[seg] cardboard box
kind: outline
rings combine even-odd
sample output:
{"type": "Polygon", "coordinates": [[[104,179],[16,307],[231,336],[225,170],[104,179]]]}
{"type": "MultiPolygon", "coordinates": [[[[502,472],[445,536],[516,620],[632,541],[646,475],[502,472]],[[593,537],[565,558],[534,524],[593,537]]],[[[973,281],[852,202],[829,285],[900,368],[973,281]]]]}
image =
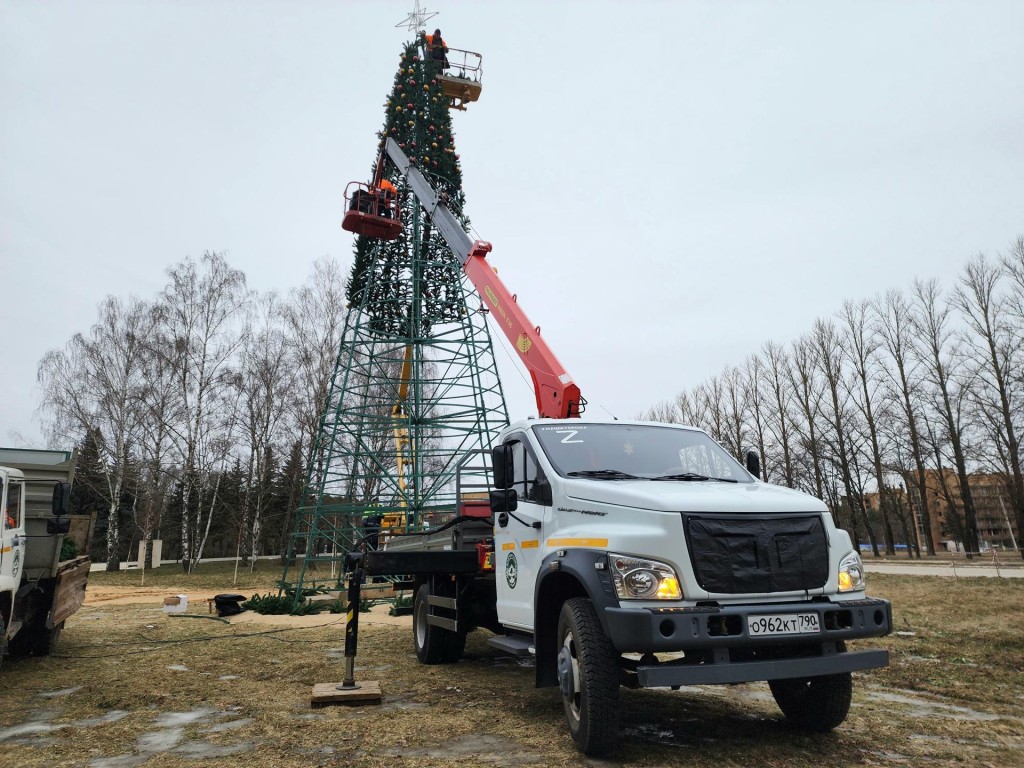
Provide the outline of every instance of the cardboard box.
{"type": "Polygon", "coordinates": [[[168,596],[163,599],[163,611],[167,613],[182,613],[186,611],[188,606],[188,596],[183,594],[178,595],[168,596]]]}

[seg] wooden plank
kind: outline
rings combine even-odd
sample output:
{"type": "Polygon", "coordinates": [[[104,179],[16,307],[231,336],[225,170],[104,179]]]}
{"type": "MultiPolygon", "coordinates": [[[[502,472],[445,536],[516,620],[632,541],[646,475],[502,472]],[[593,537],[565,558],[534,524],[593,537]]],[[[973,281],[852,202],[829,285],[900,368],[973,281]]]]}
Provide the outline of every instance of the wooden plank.
{"type": "Polygon", "coordinates": [[[51,626],[55,626],[77,611],[84,602],[85,595],[91,562],[87,556],[82,556],[70,561],[66,561],[60,565],[56,578],[55,595],[51,617],[51,626]]]}
{"type": "Polygon", "coordinates": [[[334,704],[341,704],[357,706],[380,704],[382,700],[379,681],[357,681],[358,688],[342,690],[338,688],[341,683],[320,683],[313,686],[311,701],[311,706],[318,707],[334,704]]]}

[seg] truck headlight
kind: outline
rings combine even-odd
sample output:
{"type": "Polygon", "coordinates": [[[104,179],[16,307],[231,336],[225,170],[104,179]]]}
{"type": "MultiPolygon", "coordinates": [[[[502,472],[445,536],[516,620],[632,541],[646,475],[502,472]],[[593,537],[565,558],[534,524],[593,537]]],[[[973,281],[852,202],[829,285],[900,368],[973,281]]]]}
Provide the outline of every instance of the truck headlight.
{"type": "Polygon", "coordinates": [[[679,581],[673,568],[665,563],[647,559],[617,554],[608,554],[613,581],[617,595],[620,600],[682,600],[682,593],[679,581]]]}
{"type": "Polygon", "coordinates": [[[866,584],[864,568],[861,558],[857,552],[851,552],[840,561],[838,576],[839,592],[860,591],[864,589],[866,584]]]}

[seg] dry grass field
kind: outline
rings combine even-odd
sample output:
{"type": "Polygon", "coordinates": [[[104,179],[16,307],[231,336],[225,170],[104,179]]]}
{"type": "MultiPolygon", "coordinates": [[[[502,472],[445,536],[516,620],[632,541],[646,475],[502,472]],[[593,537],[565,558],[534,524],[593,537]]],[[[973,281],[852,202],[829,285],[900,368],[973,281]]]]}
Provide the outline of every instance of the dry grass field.
{"type": "Polygon", "coordinates": [[[892,665],[886,670],[855,676],[855,699],[849,720],[829,736],[810,736],[788,729],[764,684],[651,691],[622,691],[620,751],[611,760],[588,760],[577,753],[565,729],[557,689],[534,689],[533,669],[490,648],[482,631],[471,635],[465,659],[451,667],[419,666],[412,651],[409,620],[364,613],[356,679],[379,680],[385,698],[382,706],[310,708],[312,685],[342,679],[343,627],[335,615],[287,618],[276,624],[246,614],[229,624],[206,616],[204,596],[218,592],[268,592],[279,572],[268,565],[233,588],[230,569],[221,566],[187,578],[171,567],[148,575],[145,589],[138,589],[139,573],[93,574],[87,605],[68,622],[57,656],[4,662],[0,675],[0,767],[165,768],[176,766],[496,766],[766,766],[1023,766],[1024,754],[1024,580],[871,576],[871,593],[892,599],[898,634],[874,643],[892,650],[892,665]],[[179,592],[189,593],[191,617],[169,616],[161,611],[161,596],[179,592]]]}

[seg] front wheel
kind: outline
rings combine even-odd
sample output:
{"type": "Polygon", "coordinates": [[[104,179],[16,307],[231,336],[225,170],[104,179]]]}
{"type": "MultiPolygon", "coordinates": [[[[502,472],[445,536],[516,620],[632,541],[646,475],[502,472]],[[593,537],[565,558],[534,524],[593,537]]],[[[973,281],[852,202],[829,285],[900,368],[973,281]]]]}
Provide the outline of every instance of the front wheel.
{"type": "Polygon", "coordinates": [[[588,598],[572,598],[563,605],[558,622],[557,637],[559,649],[557,659],[558,675],[564,710],[570,732],[578,748],[587,755],[595,756],[608,754],[614,748],[617,737],[617,708],[619,696],[619,675],[617,655],[604,632],[592,603],[588,598]]]}
{"type": "Polygon", "coordinates": [[[852,697],[852,678],[849,672],[830,675],[769,681],[771,691],[776,702],[789,722],[804,730],[821,733],[830,731],[842,723],[848,715],[852,697]]]}

